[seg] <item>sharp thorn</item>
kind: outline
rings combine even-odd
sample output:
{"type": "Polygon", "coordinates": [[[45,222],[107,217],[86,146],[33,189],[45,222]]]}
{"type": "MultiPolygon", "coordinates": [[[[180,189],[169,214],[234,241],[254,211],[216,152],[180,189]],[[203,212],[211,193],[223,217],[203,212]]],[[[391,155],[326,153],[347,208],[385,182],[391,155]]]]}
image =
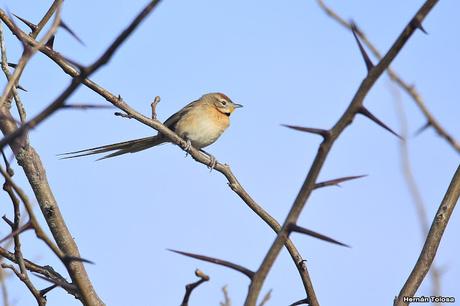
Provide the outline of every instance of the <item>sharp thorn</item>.
{"type": "Polygon", "coordinates": [[[363,106],[359,109],[359,111],[357,112],[368,118],[375,123],[397,137],[401,140],[404,140],[400,135],[395,132],[380,120],[369,111],[363,106]]]}
{"type": "Polygon", "coordinates": [[[202,255],[195,254],[171,249],[166,249],[168,250],[175,253],[190,257],[196,259],[212,263],[219,265],[224,266],[237,271],[245,275],[249,278],[252,279],[255,273],[252,271],[244,267],[237,264],[231,263],[231,262],[215,258],[202,255]]]}
{"type": "Polygon", "coordinates": [[[84,42],[78,37],[74,31],[61,20],[59,25],[64,29],[75,39],[82,45],[85,46],[84,42]]]}
{"type": "Polygon", "coordinates": [[[335,244],[342,246],[344,246],[350,248],[350,246],[329,237],[316,232],[303,227],[301,227],[295,224],[291,224],[289,227],[290,232],[295,232],[305,234],[318,239],[335,244]]]}
{"type": "Polygon", "coordinates": [[[297,126],[293,125],[281,124],[282,126],[293,129],[299,131],[315,134],[323,136],[324,138],[328,138],[330,135],[330,131],[322,129],[312,128],[297,126]]]}
{"type": "Polygon", "coordinates": [[[411,25],[416,29],[418,29],[424,33],[424,34],[428,35],[428,33],[424,28],[420,21],[417,17],[414,17],[411,21],[411,25]]]}
{"type": "MultiPolygon", "coordinates": [[[[18,228],[2,239],[0,240],[0,244],[9,239],[18,235],[27,230],[32,229],[32,225],[30,221],[28,222],[22,226],[18,228]]],[[[3,219],[8,223],[5,219],[6,217],[5,215],[3,219]]]]}
{"type": "Polygon", "coordinates": [[[318,188],[330,186],[340,186],[339,184],[344,182],[347,181],[357,179],[368,176],[366,175],[359,175],[357,176],[351,176],[343,177],[335,179],[322,182],[318,183],[316,183],[314,188],[316,189],[318,188]]]}
{"type": "Polygon", "coordinates": [[[307,298],[300,300],[293,303],[288,306],[296,306],[306,304],[308,305],[309,303],[309,299],[307,298]]]}
{"type": "Polygon", "coordinates": [[[66,109],[78,109],[82,110],[93,109],[106,109],[111,108],[109,109],[116,108],[112,105],[105,105],[87,104],[64,104],[66,105],[62,105],[61,108],[66,109]]]}
{"type": "Polygon", "coordinates": [[[53,50],[54,43],[55,37],[55,35],[52,35],[48,41],[47,41],[45,45],[52,50],[53,50]]]}
{"type": "Polygon", "coordinates": [[[18,84],[17,86],[16,84],[16,88],[26,92],[28,92],[25,88],[18,84]]]}
{"type": "Polygon", "coordinates": [[[38,26],[29,21],[23,18],[18,16],[15,14],[13,14],[14,16],[28,26],[31,30],[31,31],[35,31],[37,27],[38,26]]]}
{"type": "Polygon", "coordinates": [[[351,24],[351,30],[360,50],[362,56],[365,62],[368,72],[373,69],[374,65],[371,60],[361,43],[358,36],[359,31],[355,23],[353,21],[349,23],[351,24]]]}
{"type": "Polygon", "coordinates": [[[40,295],[43,296],[44,296],[49,292],[59,286],[56,284],[54,284],[50,286],[39,291],[40,295]]]}
{"type": "Polygon", "coordinates": [[[8,63],[8,66],[12,68],[16,68],[17,66],[17,64],[13,63],[8,63]]]}
{"type": "Polygon", "coordinates": [[[75,256],[65,255],[62,260],[63,260],[64,263],[69,263],[73,261],[84,262],[84,263],[95,264],[94,262],[90,261],[90,260],[75,256]]]}
{"type": "Polygon", "coordinates": [[[425,124],[418,129],[416,131],[413,136],[415,137],[418,136],[428,128],[431,126],[431,122],[427,121],[425,124]]]}

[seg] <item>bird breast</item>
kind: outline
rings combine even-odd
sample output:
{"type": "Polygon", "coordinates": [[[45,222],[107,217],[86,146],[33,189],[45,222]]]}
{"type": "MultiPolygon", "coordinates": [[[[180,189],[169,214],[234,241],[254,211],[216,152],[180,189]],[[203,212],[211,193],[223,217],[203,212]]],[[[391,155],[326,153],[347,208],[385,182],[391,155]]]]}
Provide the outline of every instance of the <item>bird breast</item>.
{"type": "Polygon", "coordinates": [[[191,109],[178,121],[175,127],[176,133],[183,138],[191,141],[192,146],[199,149],[203,148],[215,142],[229,125],[229,117],[219,111],[213,105],[201,105],[191,109]]]}

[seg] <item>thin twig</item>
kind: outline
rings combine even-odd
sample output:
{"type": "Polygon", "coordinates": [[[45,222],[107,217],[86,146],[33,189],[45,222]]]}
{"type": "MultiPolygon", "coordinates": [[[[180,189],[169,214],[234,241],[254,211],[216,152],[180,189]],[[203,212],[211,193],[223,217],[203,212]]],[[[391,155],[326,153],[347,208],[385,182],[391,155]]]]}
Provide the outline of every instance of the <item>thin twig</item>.
{"type": "MultiPolygon", "coordinates": [[[[48,279],[52,279],[56,282],[59,282],[66,285],[60,286],[64,289],[70,294],[78,298],[78,292],[75,286],[67,282],[64,277],[63,277],[58,273],[50,266],[41,266],[27,259],[24,259],[26,269],[33,273],[37,273],[48,279]]],[[[0,247],[0,257],[7,259],[12,262],[17,263],[16,259],[13,253],[9,252],[5,248],[0,247]]]]}
{"type": "Polygon", "coordinates": [[[59,7],[60,7],[63,0],[55,0],[50,7],[44,16],[37,25],[33,32],[30,35],[34,40],[52,16],[59,7]]]}
{"type": "MultiPolygon", "coordinates": [[[[1,22],[0,25],[0,39],[1,59],[1,63],[2,69],[8,81],[11,79],[11,74],[9,69],[6,51],[3,33],[3,26],[1,22]]],[[[13,98],[15,101],[18,112],[21,122],[23,124],[26,120],[26,114],[24,106],[21,100],[16,88],[14,86],[12,89],[12,94],[13,98]]]]}
{"type": "MultiPolygon", "coordinates": [[[[11,75],[7,84],[0,99],[0,108],[9,98],[12,90],[18,83],[24,69],[26,65],[32,56],[47,43],[47,42],[56,32],[59,27],[60,19],[60,10],[58,6],[55,18],[52,25],[48,31],[40,41],[39,43],[34,46],[29,46],[23,39],[19,39],[23,44],[24,49],[21,57],[12,75],[11,75]]],[[[13,24],[17,29],[17,27],[13,22],[13,24]]]]}
{"type": "Polygon", "coordinates": [[[210,280],[209,276],[203,273],[201,270],[197,269],[196,271],[195,269],[195,275],[200,278],[199,280],[193,283],[187,284],[185,287],[186,289],[181,306],[188,306],[188,303],[191,295],[194,289],[201,285],[201,284],[210,280]]]}
{"type": "MultiPolygon", "coordinates": [[[[402,170],[405,181],[413,199],[422,235],[423,238],[428,234],[429,228],[429,222],[426,210],[426,206],[423,200],[412,170],[412,167],[409,155],[409,150],[407,141],[400,142],[400,150],[402,170]]],[[[397,114],[399,118],[401,128],[400,128],[403,138],[407,139],[408,131],[407,118],[403,106],[400,93],[396,88],[390,87],[392,93],[395,99],[397,110],[397,114]]],[[[441,273],[436,264],[433,262],[430,272],[432,285],[432,296],[441,296],[440,288],[441,273]]]]}
{"type": "Polygon", "coordinates": [[[224,296],[224,301],[222,302],[220,302],[220,306],[231,306],[231,300],[228,293],[227,286],[228,285],[226,285],[222,287],[222,291],[224,296]]]}

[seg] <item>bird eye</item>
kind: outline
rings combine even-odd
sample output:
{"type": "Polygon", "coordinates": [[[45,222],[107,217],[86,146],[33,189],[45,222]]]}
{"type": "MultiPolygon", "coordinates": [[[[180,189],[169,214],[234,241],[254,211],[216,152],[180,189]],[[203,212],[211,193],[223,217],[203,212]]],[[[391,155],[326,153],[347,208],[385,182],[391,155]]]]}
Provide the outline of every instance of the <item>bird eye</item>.
{"type": "Polygon", "coordinates": [[[225,106],[227,103],[225,100],[221,100],[221,102],[220,100],[221,104],[225,106]]]}

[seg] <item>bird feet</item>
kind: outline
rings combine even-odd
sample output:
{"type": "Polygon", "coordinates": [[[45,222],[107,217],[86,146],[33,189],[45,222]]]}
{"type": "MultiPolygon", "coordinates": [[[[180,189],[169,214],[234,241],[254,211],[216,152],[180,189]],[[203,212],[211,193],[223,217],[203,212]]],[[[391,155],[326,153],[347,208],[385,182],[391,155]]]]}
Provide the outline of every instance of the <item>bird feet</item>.
{"type": "Polygon", "coordinates": [[[210,170],[211,173],[213,169],[214,169],[217,164],[217,159],[212,155],[208,153],[209,159],[210,157],[210,163],[209,161],[208,167],[210,170]]]}
{"type": "Polygon", "coordinates": [[[187,157],[192,146],[191,142],[188,138],[186,141],[186,145],[184,149],[186,152],[185,158],[186,157],[187,157]]]}

